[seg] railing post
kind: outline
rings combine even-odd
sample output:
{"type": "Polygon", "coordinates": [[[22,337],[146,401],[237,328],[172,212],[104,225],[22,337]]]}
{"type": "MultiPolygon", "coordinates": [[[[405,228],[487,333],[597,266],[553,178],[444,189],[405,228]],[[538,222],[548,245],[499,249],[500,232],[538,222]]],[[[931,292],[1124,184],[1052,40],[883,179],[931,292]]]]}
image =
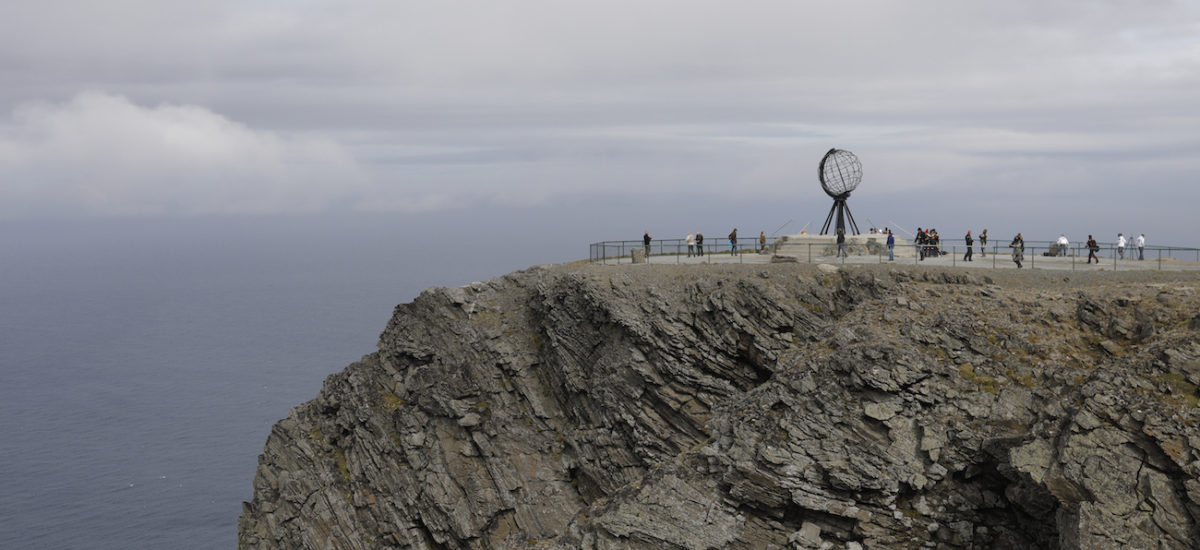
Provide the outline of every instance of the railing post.
{"type": "Polygon", "coordinates": [[[956,245],[952,245],[952,267],[956,266],[956,263],[957,249],[956,245]]]}
{"type": "Polygon", "coordinates": [[[1162,248],[1158,249],[1158,258],[1157,262],[1158,266],[1158,270],[1161,271],[1162,269],[1162,248]]]}

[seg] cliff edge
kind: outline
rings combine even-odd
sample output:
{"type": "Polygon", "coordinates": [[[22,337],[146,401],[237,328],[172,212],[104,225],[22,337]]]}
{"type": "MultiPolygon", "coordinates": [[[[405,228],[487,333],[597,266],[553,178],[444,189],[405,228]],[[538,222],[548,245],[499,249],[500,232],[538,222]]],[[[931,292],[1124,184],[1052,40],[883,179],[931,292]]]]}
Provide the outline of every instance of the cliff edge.
{"type": "Polygon", "coordinates": [[[517,548],[655,549],[876,548],[1200,548],[1200,277],[1189,274],[988,272],[913,267],[775,264],[749,266],[558,266],[534,268],[460,288],[434,288],[396,309],[374,352],[327,379],[317,398],[295,408],[270,433],[238,525],[240,549],[472,549],[517,548]]]}

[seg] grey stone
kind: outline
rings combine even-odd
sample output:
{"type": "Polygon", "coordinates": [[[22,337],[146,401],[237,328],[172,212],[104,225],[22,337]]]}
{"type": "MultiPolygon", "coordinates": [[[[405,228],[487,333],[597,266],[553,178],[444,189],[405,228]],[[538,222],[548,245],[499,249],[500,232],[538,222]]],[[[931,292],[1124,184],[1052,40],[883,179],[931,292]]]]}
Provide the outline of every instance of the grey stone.
{"type": "Polygon", "coordinates": [[[1200,293],[1079,275],[1065,281],[1035,272],[978,281],[952,270],[860,265],[831,278],[837,267],[759,264],[754,266],[544,266],[461,288],[433,289],[396,308],[373,353],[329,377],[314,400],[295,407],[270,432],[238,524],[238,545],[244,549],[310,549],[705,548],[1198,548],[1200,507],[1200,409],[1194,406],[1200,350],[1188,321],[1200,307],[1200,293]]]}

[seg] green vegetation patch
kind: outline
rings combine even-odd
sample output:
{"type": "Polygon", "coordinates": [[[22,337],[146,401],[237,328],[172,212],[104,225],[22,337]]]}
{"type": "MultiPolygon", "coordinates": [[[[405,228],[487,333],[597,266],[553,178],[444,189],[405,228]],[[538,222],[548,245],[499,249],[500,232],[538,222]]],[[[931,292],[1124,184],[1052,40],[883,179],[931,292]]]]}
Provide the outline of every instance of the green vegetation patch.
{"type": "Polygon", "coordinates": [[[965,379],[977,384],[981,390],[987,393],[994,394],[998,393],[1000,386],[999,380],[993,377],[980,376],[974,371],[974,366],[968,363],[965,363],[959,366],[960,375],[965,379]]]}
{"type": "Polygon", "coordinates": [[[1166,384],[1171,387],[1173,393],[1181,395],[1189,407],[1195,408],[1200,405],[1200,396],[1197,395],[1197,386],[1187,381],[1183,375],[1179,373],[1167,373],[1158,377],[1159,381],[1166,384]]]}
{"type": "Polygon", "coordinates": [[[390,392],[382,392],[380,397],[382,406],[385,410],[392,412],[396,412],[400,410],[406,402],[405,400],[390,392]]]}

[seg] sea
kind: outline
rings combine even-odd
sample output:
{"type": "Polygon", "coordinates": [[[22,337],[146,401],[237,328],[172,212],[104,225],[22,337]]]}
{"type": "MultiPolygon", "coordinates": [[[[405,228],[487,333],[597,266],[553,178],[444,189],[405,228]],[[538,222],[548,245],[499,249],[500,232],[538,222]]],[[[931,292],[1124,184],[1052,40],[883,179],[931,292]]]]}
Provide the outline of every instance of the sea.
{"type": "Polygon", "coordinates": [[[324,378],[371,352],[395,305],[413,300],[425,287],[467,284],[533,265],[586,258],[588,245],[584,234],[546,228],[570,221],[521,214],[493,224],[478,211],[444,215],[410,216],[375,214],[86,221],[29,221],[0,223],[0,549],[234,549],[241,502],[250,500],[257,459],[272,425],[293,407],[315,397],[324,378]]]}

